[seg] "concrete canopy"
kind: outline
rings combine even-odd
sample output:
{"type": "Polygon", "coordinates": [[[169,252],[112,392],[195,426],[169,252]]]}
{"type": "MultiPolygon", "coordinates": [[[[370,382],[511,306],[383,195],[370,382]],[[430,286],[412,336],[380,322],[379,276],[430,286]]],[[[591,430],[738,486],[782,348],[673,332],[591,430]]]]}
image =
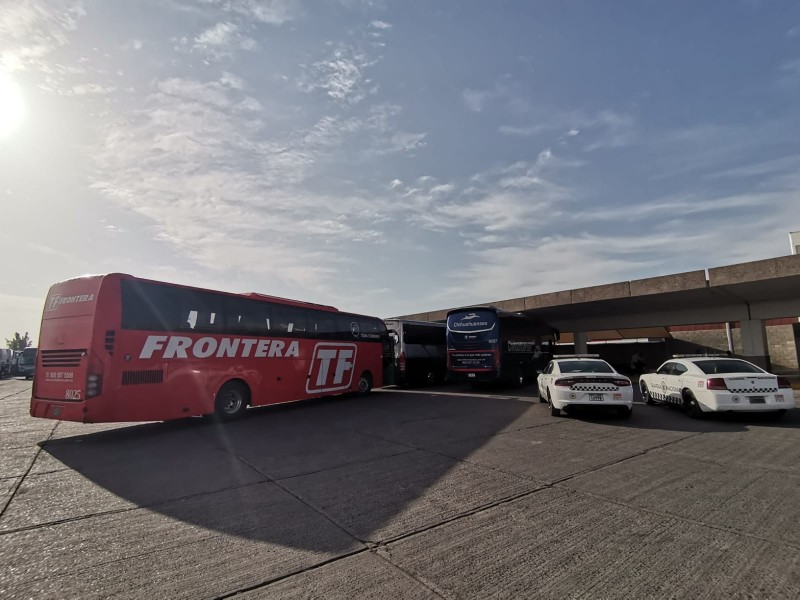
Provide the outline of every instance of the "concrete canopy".
{"type": "MultiPolygon", "coordinates": [[[[773,319],[800,315],[800,254],[783,257],[675,274],[569,290],[486,303],[505,310],[529,313],[545,320],[563,332],[592,332],[713,323],[773,319]]],[[[448,309],[403,316],[398,318],[428,321],[445,321],[448,309]]]]}

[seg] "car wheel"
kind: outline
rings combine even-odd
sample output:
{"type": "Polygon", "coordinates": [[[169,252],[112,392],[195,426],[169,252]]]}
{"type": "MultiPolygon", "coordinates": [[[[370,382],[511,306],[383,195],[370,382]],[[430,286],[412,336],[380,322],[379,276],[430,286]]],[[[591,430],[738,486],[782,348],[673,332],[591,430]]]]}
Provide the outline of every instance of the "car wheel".
{"type": "Polygon", "coordinates": [[[365,372],[360,375],[358,386],[358,395],[365,396],[371,392],[373,383],[370,373],[365,372]]]}
{"type": "Polygon", "coordinates": [[[649,391],[647,384],[643,382],[640,382],[640,389],[643,401],[647,405],[654,405],[655,403],[649,391]]]}
{"type": "Polygon", "coordinates": [[[229,381],[222,386],[217,394],[215,402],[215,410],[213,414],[214,419],[218,421],[232,421],[243,417],[250,401],[250,392],[247,386],[243,383],[239,381],[229,381]]]}
{"type": "Polygon", "coordinates": [[[561,414],[561,410],[555,407],[554,406],[552,402],[550,394],[548,389],[547,396],[547,402],[549,406],[551,416],[560,416],[561,414]]]}
{"type": "Polygon", "coordinates": [[[685,406],[688,414],[691,418],[696,419],[701,419],[705,418],[705,414],[702,410],[697,400],[691,392],[687,392],[685,398],[685,406]]]}
{"type": "Polygon", "coordinates": [[[618,408],[618,416],[622,418],[630,418],[632,415],[632,408],[630,408],[626,406],[622,406],[618,408]]]}
{"type": "Polygon", "coordinates": [[[537,391],[539,398],[539,402],[542,403],[546,403],[547,401],[546,397],[542,394],[541,388],[537,386],[537,391]]]}

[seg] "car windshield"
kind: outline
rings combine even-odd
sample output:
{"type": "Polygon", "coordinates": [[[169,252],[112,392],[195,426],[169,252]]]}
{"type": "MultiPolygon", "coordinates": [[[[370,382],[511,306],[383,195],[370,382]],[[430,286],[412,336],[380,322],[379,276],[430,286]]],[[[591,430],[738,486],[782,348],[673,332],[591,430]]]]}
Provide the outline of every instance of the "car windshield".
{"type": "Polygon", "coordinates": [[[594,373],[614,373],[614,371],[608,363],[599,360],[589,361],[571,360],[569,361],[559,362],[559,366],[561,373],[579,373],[583,372],[594,373]]]}
{"type": "Polygon", "coordinates": [[[694,363],[703,373],[708,374],[750,373],[765,373],[765,371],[746,361],[734,359],[724,359],[722,360],[707,360],[695,361],[694,363]]]}

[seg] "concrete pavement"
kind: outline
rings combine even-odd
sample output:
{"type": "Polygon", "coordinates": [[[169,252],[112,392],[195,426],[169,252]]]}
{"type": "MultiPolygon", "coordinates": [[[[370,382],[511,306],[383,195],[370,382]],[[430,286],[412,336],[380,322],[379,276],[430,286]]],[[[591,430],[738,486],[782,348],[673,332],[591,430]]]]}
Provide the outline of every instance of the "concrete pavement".
{"type": "Polygon", "coordinates": [[[380,390],[365,398],[343,398],[254,410],[242,421],[220,427],[198,419],[172,423],[89,425],[31,419],[27,414],[31,382],[7,379],[0,386],[0,596],[11,598],[173,597],[318,598],[796,598],[800,592],[800,410],[777,422],[757,416],[724,416],[698,422],[671,408],[635,405],[633,418],[624,420],[599,412],[554,419],[529,389],[479,392],[456,386],[418,390],[380,390]]]}

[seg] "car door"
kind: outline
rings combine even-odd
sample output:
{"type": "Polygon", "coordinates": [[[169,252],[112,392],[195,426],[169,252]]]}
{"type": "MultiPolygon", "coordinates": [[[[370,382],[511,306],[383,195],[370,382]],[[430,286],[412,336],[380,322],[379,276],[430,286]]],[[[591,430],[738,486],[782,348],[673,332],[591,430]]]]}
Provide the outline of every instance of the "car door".
{"type": "Polygon", "coordinates": [[[670,401],[669,390],[670,386],[674,384],[673,379],[673,375],[675,364],[674,362],[667,362],[658,369],[656,373],[657,377],[655,378],[656,384],[656,394],[658,394],[658,399],[662,401],[670,401]]]}
{"type": "Polygon", "coordinates": [[[539,397],[545,398],[547,393],[547,389],[550,383],[553,376],[553,371],[555,367],[554,361],[550,361],[541,374],[538,379],[539,397]]]}

